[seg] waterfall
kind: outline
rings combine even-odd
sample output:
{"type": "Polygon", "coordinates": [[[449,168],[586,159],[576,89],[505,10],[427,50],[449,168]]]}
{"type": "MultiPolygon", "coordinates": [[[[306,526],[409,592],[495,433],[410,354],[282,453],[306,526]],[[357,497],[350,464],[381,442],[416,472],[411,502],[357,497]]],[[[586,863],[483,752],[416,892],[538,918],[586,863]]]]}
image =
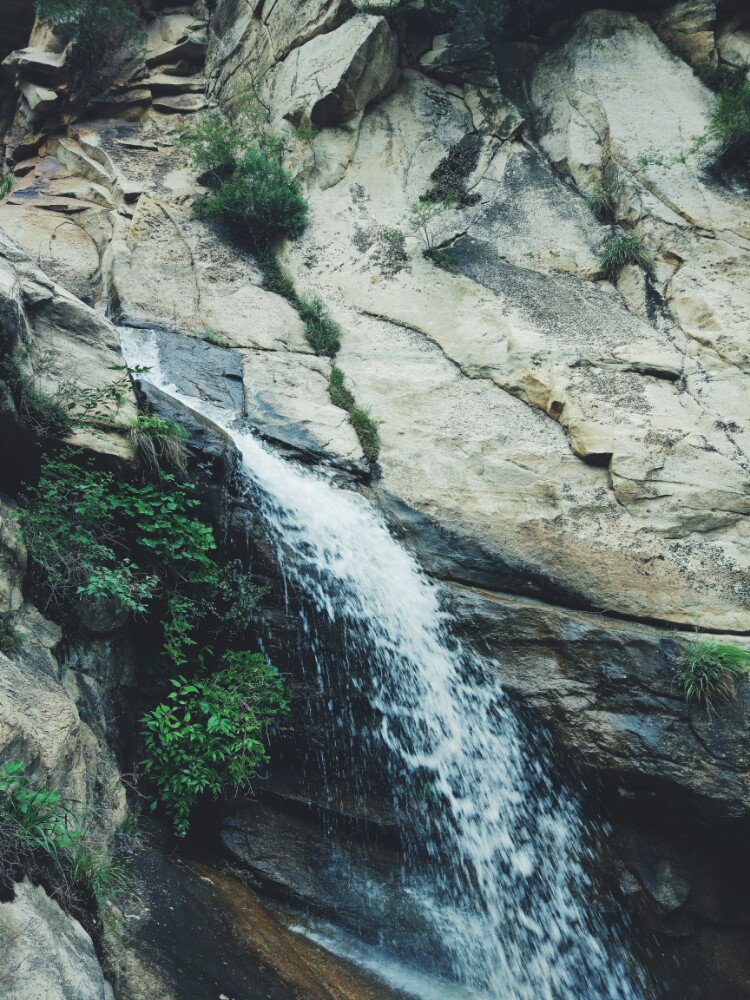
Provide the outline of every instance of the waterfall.
{"type": "Polygon", "coordinates": [[[333,655],[345,666],[357,663],[355,688],[370,706],[371,725],[352,733],[352,717],[346,706],[330,705],[360,756],[380,761],[393,787],[410,781],[421,790],[419,796],[393,795],[406,848],[402,893],[423,921],[425,939],[461,995],[498,1000],[635,1000],[646,995],[618,933],[599,913],[587,871],[591,867],[587,834],[575,796],[556,784],[545,742],[521,724],[495,679],[496,669],[458,641],[437,590],[390,533],[382,517],[366,499],[284,459],[237,423],[237,416],[182,395],[171,384],[153,334],[123,330],[123,345],[129,364],[150,365],[149,379],[192,409],[204,413],[227,430],[241,453],[249,488],[262,515],[288,587],[304,596],[304,625],[323,682],[333,655]],[[333,654],[314,639],[318,620],[334,627],[342,645],[333,654]]]}

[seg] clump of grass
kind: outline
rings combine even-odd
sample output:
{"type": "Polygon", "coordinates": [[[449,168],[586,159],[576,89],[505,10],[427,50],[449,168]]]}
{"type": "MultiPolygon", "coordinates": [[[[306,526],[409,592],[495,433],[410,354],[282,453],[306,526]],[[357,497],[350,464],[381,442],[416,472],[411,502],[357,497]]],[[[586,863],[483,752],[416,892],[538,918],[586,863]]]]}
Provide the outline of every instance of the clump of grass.
{"type": "Polygon", "coordinates": [[[165,470],[176,470],[184,475],[187,470],[188,451],[185,444],[186,432],[178,423],[158,417],[141,414],[131,421],[131,438],[136,451],[146,467],[155,473],[165,470]]]}
{"type": "Polygon", "coordinates": [[[212,330],[205,330],[202,335],[202,339],[213,346],[222,347],[228,347],[228,341],[216,332],[212,330]]]}
{"type": "Polygon", "coordinates": [[[300,316],[304,323],[306,339],[316,354],[330,357],[334,357],[340,348],[341,344],[341,330],[339,326],[328,314],[323,302],[317,297],[310,300],[298,300],[297,308],[300,316]]]}
{"type": "Polygon", "coordinates": [[[646,266],[651,263],[651,257],[642,239],[637,236],[625,235],[612,238],[605,242],[597,255],[602,271],[609,280],[615,280],[624,266],[631,264],[646,266]]]}
{"type": "Polygon", "coordinates": [[[299,301],[293,283],[285,276],[274,254],[269,250],[258,255],[258,262],[263,274],[263,284],[266,289],[285,298],[298,308],[299,301]]]}
{"type": "Polygon", "coordinates": [[[0,176],[0,201],[4,199],[10,192],[13,186],[13,176],[10,172],[0,176]]]}
{"type": "Polygon", "coordinates": [[[686,703],[690,706],[695,704],[702,705],[710,717],[718,704],[737,700],[737,680],[750,675],[750,653],[740,647],[710,639],[703,638],[684,645],[676,675],[676,680],[682,690],[686,703]]]}
{"type": "Polygon", "coordinates": [[[693,140],[693,152],[712,143],[716,150],[716,158],[727,163],[737,163],[747,170],[750,170],[750,81],[747,75],[748,67],[722,68],[717,81],[718,91],[715,103],[709,115],[707,128],[704,134],[693,140]]]}
{"type": "Polygon", "coordinates": [[[8,357],[0,365],[0,378],[4,379],[8,385],[20,417],[24,424],[35,433],[43,437],[64,437],[73,429],[74,421],[69,407],[40,388],[33,376],[24,372],[16,358],[8,357]]]}
{"type": "Polygon", "coordinates": [[[380,443],[377,422],[373,419],[368,411],[356,405],[355,397],[346,384],[345,376],[342,370],[334,365],[329,376],[329,394],[333,403],[348,412],[350,422],[357,436],[364,455],[368,462],[375,463],[379,457],[380,443]]]}
{"type": "Polygon", "coordinates": [[[346,384],[345,380],[345,376],[342,370],[334,365],[331,370],[329,378],[329,394],[332,401],[336,406],[348,411],[355,407],[356,403],[355,398],[353,394],[346,384]]]}
{"type": "Polygon", "coordinates": [[[13,655],[20,649],[24,638],[23,634],[19,632],[14,623],[13,617],[10,612],[0,614],[0,652],[7,656],[13,655]]]}
{"type": "Polygon", "coordinates": [[[617,204],[625,186],[619,178],[617,167],[610,159],[603,166],[601,178],[588,197],[587,202],[594,215],[601,221],[612,222],[616,219],[617,204]]]}

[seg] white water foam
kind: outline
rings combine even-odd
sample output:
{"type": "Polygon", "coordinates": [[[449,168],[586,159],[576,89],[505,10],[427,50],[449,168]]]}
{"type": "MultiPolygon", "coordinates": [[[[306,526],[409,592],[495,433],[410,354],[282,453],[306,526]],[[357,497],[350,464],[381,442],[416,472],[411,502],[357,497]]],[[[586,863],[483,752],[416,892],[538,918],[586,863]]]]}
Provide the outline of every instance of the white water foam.
{"type": "Polygon", "coordinates": [[[306,597],[316,614],[336,626],[369,669],[357,681],[379,723],[379,732],[361,735],[404,773],[428,785],[432,804],[400,815],[414,859],[406,865],[403,891],[411,907],[417,907],[449,972],[462,989],[496,1000],[637,1000],[645,995],[616,931],[598,912],[587,874],[586,834],[574,796],[555,787],[545,749],[533,746],[493,678],[493,669],[457,642],[435,588],[408,553],[392,537],[380,514],[358,493],[333,487],[328,481],[284,459],[236,423],[236,416],[181,394],[171,385],[154,336],[145,331],[123,331],[123,347],[129,364],[150,365],[149,379],[193,410],[203,413],[230,433],[243,458],[245,471],[288,584],[306,597]]]}

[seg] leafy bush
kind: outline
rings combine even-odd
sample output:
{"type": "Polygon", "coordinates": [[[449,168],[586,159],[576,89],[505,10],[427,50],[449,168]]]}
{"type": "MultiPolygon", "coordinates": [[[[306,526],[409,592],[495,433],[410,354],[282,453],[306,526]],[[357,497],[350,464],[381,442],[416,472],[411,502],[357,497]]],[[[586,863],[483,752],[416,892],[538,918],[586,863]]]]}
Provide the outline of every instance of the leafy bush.
{"type": "Polygon", "coordinates": [[[737,700],[736,680],[750,675],[750,653],[734,645],[710,639],[701,639],[684,645],[676,676],[688,705],[699,704],[705,707],[710,717],[718,703],[737,700]]]}
{"type": "Polygon", "coordinates": [[[596,217],[601,221],[613,222],[616,217],[617,205],[625,186],[619,178],[617,167],[611,160],[607,160],[602,169],[601,178],[587,199],[589,206],[596,217]]]}
{"type": "Polygon", "coordinates": [[[304,324],[306,338],[316,354],[330,357],[334,357],[340,348],[341,344],[340,338],[341,330],[337,323],[329,316],[323,302],[317,297],[311,300],[297,300],[297,309],[304,324]]]}
{"type": "Polygon", "coordinates": [[[13,186],[14,176],[10,173],[3,174],[0,174],[0,201],[4,199],[10,192],[13,186]]]}
{"type": "Polygon", "coordinates": [[[308,205],[302,194],[298,181],[290,176],[280,164],[259,150],[250,147],[237,163],[230,177],[213,190],[196,201],[196,211],[200,218],[216,223],[227,229],[239,242],[261,247],[280,237],[295,238],[300,237],[307,227],[308,205]]]}
{"type": "Polygon", "coordinates": [[[136,452],[149,470],[157,474],[160,470],[175,469],[184,475],[187,467],[188,452],[185,444],[186,433],[182,427],[173,421],[141,414],[131,422],[131,436],[136,452]]]}
{"type": "Polygon", "coordinates": [[[423,251],[426,257],[436,249],[433,223],[447,210],[455,207],[456,199],[453,194],[445,198],[418,201],[410,206],[407,222],[414,233],[418,235],[423,245],[423,251]]]}
{"type": "Polygon", "coordinates": [[[18,516],[31,555],[34,581],[49,606],[69,610],[102,607],[121,612],[145,613],[156,600],[167,601],[178,592],[191,600],[214,588],[220,575],[213,554],[216,547],[211,528],[190,514],[199,502],[191,496],[191,487],[163,474],[157,483],[131,484],[119,482],[111,475],[63,456],[44,459],[38,485],[28,490],[18,516]]]}
{"type": "Polygon", "coordinates": [[[244,139],[241,130],[232,122],[222,114],[216,112],[195,116],[191,123],[179,127],[174,141],[176,145],[187,149],[191,163],[204,183],[214,190],[220,187],[232,174],[243,148],[244,139]]]}
{"type": "Polygon", "coordinates": [[[183,677],[172,680],[173,690],[165,701],[143,717],[145,754],[142,764],[145,774],[154,784],[157,793],[151,808],[162,804],[172,819],[176,834],[183,837],[188,831],[191,811],[205,792],[216,796],[226,790],[244,791],[261,766],[269,759],[262,740],[268,726],[288,711],[282,680],[275,668],[260,655],[247,652],[228,652],[220,659],[218,671],[210,676],[200,675],[190,681],[183,677]]]}
{"type": "Polygon", "coordinates": [[[127,6],[124,0],[34,0],[34,5],[38,18],[56,28],[65,41],[74,43],[71,56],[71,66],[82,90],[97,77],[102,69],[111,65],[113,55],[124,46],[135,43],[140,37],[137,17],[127,6]]]}
{"type": "Polygon", "coordinates": [[[718,158],[731,163],[738,163],[746,169],[750,170],[750,80],[748,80],[746,68],[722,69],[718,82],[718,94],[714,106],[709,115],[708,127],[703,135],[694,140],[693,151],[710,144],[716,148],[718,158]]]}
{"type": "Polygon", "coordinates": [[[623,267],[628,264],[635,264],[641,266],[647,266],[651,261],[651,257],[641,237],[625,235],[625,236],[614,237],[606,242],[598,253],[599,262],[605,276],[612,280],[616,279],[623,267]]]}

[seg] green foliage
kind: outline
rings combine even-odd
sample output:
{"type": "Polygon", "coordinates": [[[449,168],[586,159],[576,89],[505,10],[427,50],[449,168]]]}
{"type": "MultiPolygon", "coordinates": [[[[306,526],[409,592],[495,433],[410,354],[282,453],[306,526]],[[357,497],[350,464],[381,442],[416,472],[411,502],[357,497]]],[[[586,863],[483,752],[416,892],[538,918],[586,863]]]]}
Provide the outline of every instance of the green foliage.
{"type": "Polygon", "coordinates": [[[196,211],[200,218],[220,225],[241,243],[264,247],[277,238],[285,237],[293,239],[301,236],[307,225],[308,207],[297,180],[288,175],[281,165],[259,150],[250,148],[244,154],[229,178],[214,190],[196,200],[196,211]]]}
{"type": "Polygon", "coordinates": [[[371,463],[376,462],[379,455],[380,445],[377,422],[373,420],[368,411],[357,406],[354,395],[347,385],[343,371],[334,365],[331,370],[329,377],[329,395],[333,404],[347,411],[351,425],[356,433],[366,459],[371,463]]]}
{"type": "Polygon", "coordinates": [[[95,818],[93,811],[73,808],[76,804],[64,799],[59,792],[34,785],[23,773],[25,764],[15,761],[5,763],[0,771],[0,882],[6,887],[26,876],[43,883],[52,896],[67,910],[86,922],[92,915],[86,912],[86,896],[90,893],[100,905],[112,899],[127,888],[128,880],[124,868],[105,851],[96,845],[93,830],[81,817],[95,818]]]}
{"type": "Polygon", "coordinates": [[[173,690],[165,701],[143,717],[145,754],[142,764],[145,774],[154,784],[157,793],[151,808],[161,803],[172,818],[176,834],[183,837],[188,831],[191,811],[203,793],[217,795],[226,790],[243,791],[269,757],[262,741],[267,727],[289,710],[282,681],[275,668],[260,655],[247,652],[227,652],[220,660],[217,671],[209,676],[202,674],[191,680],[182,677],[172,680],[173,690]]]}
{"type": "Polygon", "coordinates": [[[300,125],[295,128],[293,134],[298,141],[309,143],[317,136],[318,132],[312,125],[300,125]]]}
{"type": "Polygon", "coordinates": [[[189,595],[214,588],[219,576],[213,554],[216,547],[211,528],[190,513],[198,504],[188,485],[177,483],[172,475],[162,475],[158,482],[138,485],[119,482],[111,475],[64,456],[44,459],[38,485],[28,490],[18,516],[32,559],[35,582],[49,606],[70,610],[102,607],[121,612],[146,613],[156,600],[167,600],[177,592],[189,595]]]}
{"type": "Polygon", "coordinates": [[[352,409],[356,404],[355,398],[353,394],[346,384],[345,376],[342,370],[335,365],[332,366],[329,378],[329,394],[332,401],[336,406],[348,411],[352,409]]]}
{"type": "Polygon", "coordinates": [[[262,250],[278,237],[298,238],[307,226],[308,206],[297,181],[288,174],[278,160],[280,141],[264,127],[262,106],[256,96],[246,107],[252,108],[231,120],[217,113],[200,116],[195,123],[180,128],[175,142],[189,151],[191,161],[210,191],[195,202],[195,209],[199,217],[222,226],[240,243],[262,250]]]}
{"type": "Polygon", "coordinates": [[[268,290],[285,298],[298,308],[300,303],[293,284],[284,274],[274,254],[270,250],[266,250],[258,256],[258,262],[262,270],[264,279],[264,287],[268,290]]]}
{"type": "Polygon", "coordinates": [[[214,346],[221,347],[229,347],[227,340],[213,330],[206,330],[203,334],[203,340],[214,346]]]}
{"type": "Polygon", "coordinates": [[[422,242],[425,255],[435,249],[434,223],[445,211],[455,207],[456,199],[454,194],[442,199],[421,200],[411,205],[407,219],[409,227],[418,235],[422,242]]]}
{"type": "Polygon", "coordinates": [[[618,202],[624,190],[624,186],[619,176],[616,164],[608,159],[602,169],[601,178],[587,199],[589,206],[599,221],[615,222],[618,202]]]}
{"type": "Polygon", "coordinates": [[[14,176],[10,173],[7,173],[0,175],[0,201],[2,201],[10,192],[13,186],[14,176]]]}
{"type": "Polygon", "coordinates": [[[187,434],[180,425],[170,420],[163,419],[157,416],[140,414],[131,423],[131,436],[136,452],[147,468],[154,473],[164,470],[174,469],[184,475],[187,468],[188,453],[185,442],[187,434]]]}
{"type": "Polygon", "coordinates": [[[737,696],[736,681],[750,674],[750,653],[737,646],[704,638],[684,645],[676,677],[688,705],[698,704],[704,706],[710,717],[718,703],[736,700],[737,696]]]}
{"type": "Polygon", "coordinates": [[[10,612],[0,613],[0,653],[10,656],[17,652],[23,643],[24,635],[18,631],[14,623],[13,617],[10,612]]]}
{"type": "Polygon", "coordinates": [[[240,129],[225,116],[217,112],[193,116],[189,124],[179,126],[174,141],[177,146],[187,149],[192,166],[196,169],[204,183],[212,189],[217,189],[231,176],[243,148],[244,138],[240,129]]]}
{"type": "Polygon", "coordinates": [[[717,97],[714,106],[709,115],[708,126],[705,133],[694,141],[693,150],[699,149],[709,144],[715,148],[718,158],[726,162],[740,164],[745,170],[750,170],[750,81],[747,76],[747,67],[726,69],[721,72],[717,97]]]}
{"type": "Polygon", "coordinates": [[[310,300],[297,300],[297,308],[305,327],[305,335],[308,342],[316,354],[330,357],[334,357],[340,348],[341,342],[341,330],[339,326],[328,314],[323,302],[317,297],[310,300]]]}
{"type": "Polygon", "coordinates": [[[79,426],[109,426],[130,397],[132,375],[148,370],[142,367],[112,366],[111,370],[119,374],[110,382],[102,386],[84,386],[74,378],[54,379],[55,390],[51,395],[42,386],[41,381],[52,373],[53,359],[49,354],[23,354],[6,357],[0,363],[0,376],[8,385],[21,419],[33,432],[43,437],[63,437],[79,426]],[[28,371],[21,366],[21,359],[31,363],[28,371]]]}
{"type": "Polygon", "coordinates": [[[5,764],[0,772],[0,818],[4,823],[13,825],[20,840],[32,850],[41,850],[57,861],[61,852],[70,850],[83,835],[72,808],[63,801],[59,792],[32,786],[23,773],[24,766],[22,762],[10,762],[5,764]]]}
{"type": "Polygon", "coordinates": [[[34,5],[38,18],[56,28],[65,40],[73,42],[71,64],[80,89],[86,88],[104,69],[111,65],[114,54],[124,46],[136,43],[140,37],[137,15],[127,8],[126,0],[34,0],[34,5]]]}
{"type": "Polygon", "coordinates": [[[628,264],[635,264],[641,266],[648,266],[651,262],[651,257],[642,239],[636,236],[626,235],[611,238],[605,243],[597,254],[601,268],[606,277],[611,280],[615,280],[624,266],[628,264]]]}

